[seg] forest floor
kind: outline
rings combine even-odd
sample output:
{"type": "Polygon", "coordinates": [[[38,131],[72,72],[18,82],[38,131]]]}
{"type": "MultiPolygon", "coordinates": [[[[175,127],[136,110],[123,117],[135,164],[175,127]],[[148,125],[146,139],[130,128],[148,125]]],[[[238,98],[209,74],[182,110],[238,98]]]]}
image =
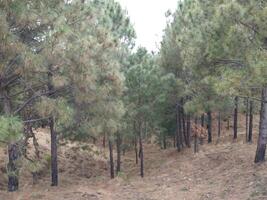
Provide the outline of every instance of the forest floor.
{"type": "MultiPolygon", "coordinates": [[[[233,142],[231,131],[224,130],[219,142],[214,135],[214,144],[199,146],[199,153],[194,154],[192,149],[184,149],[180,154],[173,148],[166,150],[162,150],[158,146],[150,144],[145,144],[145,176],[143,179],[138,176],[139,172],[139,166],[135,164],[134,152],[127,152],[122,161],[122,171],[116,179],[112,180],[109,179],[108,162],[107,154],[104,149],[89,145],[65,144],[60,146],[59,151],[59,187],[50,187],[49,167],[46,167],[37,184],[33,186],[31,177],[26,169],[21,171],[20,186],[20,191],[12,194],[5,192],[6,186],[5,167],[6,157],[4,149],[1,150],[0,163],[0,200],[115,200],[217,200],[221,199],[232,200],[246,200],[267,199],[267,162],[259,165],[254,164],[254,159],[256,147],[256,136],[254,140],[253,144],[247,144],[243,141],[244,137],[244,128],[239,126],[239,137],[238,141],[233,142]]],[[[44,157],[46,156],[44,152],[49,153],[49,135],[46,130],[38,130],[38,137],[44,157]]],[[[255,125],[255,135],[258,133],[258,127],[255,125]]]]}

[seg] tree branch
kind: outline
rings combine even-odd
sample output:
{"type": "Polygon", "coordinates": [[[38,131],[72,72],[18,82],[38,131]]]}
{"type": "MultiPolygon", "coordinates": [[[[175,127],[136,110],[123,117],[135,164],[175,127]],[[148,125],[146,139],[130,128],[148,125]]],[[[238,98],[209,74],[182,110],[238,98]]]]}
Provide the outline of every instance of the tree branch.
{"type": "Polygon", "coordinates": [[[45,117],[43,118],[35,119],[23,121],[23,123],[32,123],[36,122],[50,119],[52,117],[45,117]]]}

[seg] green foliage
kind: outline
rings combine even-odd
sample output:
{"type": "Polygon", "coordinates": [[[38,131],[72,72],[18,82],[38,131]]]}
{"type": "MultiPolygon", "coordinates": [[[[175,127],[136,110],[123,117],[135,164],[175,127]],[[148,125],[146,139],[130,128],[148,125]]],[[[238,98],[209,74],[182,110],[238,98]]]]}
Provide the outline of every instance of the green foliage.
{"type": "MultiPolygon", "coordinates": [[[[116,1],[96,1],[30,1],[0,1],[1,16],[0,27],[0,36],[1,40],[0,51],[1,59],[0,64],[1,76],[8,77],[18,76],[18,84],[11,84],[4,88],[2,96],[6,93],[12,97],[8,103],[12,106],[8,112],[13,112],[22,105],[26,105],[19,113],[23,118],[54,117],[56,121],[57,131],[71,130],[67,132],[76,131],[83,136],[96,136],[105,132],[112,134],[118,131],[121,119],[125,111],[121,98],[124,90],[124,75],[121,70],[125,66],[126,58],[134,44],[135,34],[133,27],[127,14],[116,1]],[[17,62],[11,61],[17,54],[19,58],[17,62]],[[8,63],[12,63],[12,70],[8,69],[8,63]]],[[[1,84],[6,85],[2,80],[1,84]]]]}
{"type": "MultiPolygon", "coordinates": [[[[177,98],[182,97],[188,97],[185,106],[186,112],[193,113],[197,115],[210,110],[224,110],[226,104],[236,95],[250,96],[251,95],[259,95],[259,92],[252,94],[251,88],[255,86],[259,88],[263,85],[266,79],[266,69],[262,69],[266,62],[266,52],[263,41],[266,36],[265,31],[259,27],[264,27],[264,20],[261,16],[266,14],[266,3],[254,1],[213,1],[187,0],[182,2],[173,16],[173,21],[167,25],[160,52],[161,65],[167,71],[175,74],[177,81],[182,82],[185,88],[184,92],[178,90],[177,98]],[[261,70],[261,74],[257,73],[261,70]]],[[[231,108],[232,104],[228,104],[228,108],[231,108]]]]}
{"type": "Polygon", "coordinates": [[[15,142],[21,139],[23,135],[23,124],[21,120],[17,117],[11,116],[0,116],[0,140],[8,143],[13,142],[15,142]]]}

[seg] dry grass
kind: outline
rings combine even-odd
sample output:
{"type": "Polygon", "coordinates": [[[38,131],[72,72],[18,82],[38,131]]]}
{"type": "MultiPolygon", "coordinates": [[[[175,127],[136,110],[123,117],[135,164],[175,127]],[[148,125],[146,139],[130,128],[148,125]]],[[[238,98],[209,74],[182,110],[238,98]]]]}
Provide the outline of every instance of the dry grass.
{"type": "MultiPolygon", "coordinates": [[[[4,171],[0,170],[0,200],[7,200],[102,200],[182,200],[219,200],[223,199],[230,200],[246,200],[267,199],[267,173],[266,168],[267,164],[256,165],[253,163],[256,147],[255,143],[247,145],[244,141],[244,126],[239,126],[239,138],[236,142],[232,140],[232,131],[223,129],[222,137],[218,142],[215,135],[213,144],[200,146],[200,152],[194,156],[192,149],[184,149],[181,153],[177,153],[175,149],[162,150],[155,146],[150,144],[145,145],[145,178],[142,179],[138,176],[139,172],[139,167],[135,165],[134,152],[128,152],[122,161],[123,171],[116,179],[112,180],[108,179],[107,154],[104,150],[93,145],[79,144],[78,143],[66,144],[59,149],[59,158],[60,186],[52,189],[49,185],[50,180],[49,173],[49,169],[47,169],[46,176],[42,177],[38,184],[34,186],[31,183],[31,178],[27,173],[23,173],[21,179],[20,192],[9,194],[3,191],[6,181],[4,177],[4,171]]],[[[49,136],[45,130],[41,130],[38,136],[39,140],[42,145],[42,153],[49,153],[49,136]]],[[[3,163],[5,156],[3,152],[0,156],[1,163],[3,163]]],[[[241,118],[241,125],[244,124],[244,118],[241,118]]],[[[254,133],[257,133],[258,128],[256,125],[254,133]]]]}

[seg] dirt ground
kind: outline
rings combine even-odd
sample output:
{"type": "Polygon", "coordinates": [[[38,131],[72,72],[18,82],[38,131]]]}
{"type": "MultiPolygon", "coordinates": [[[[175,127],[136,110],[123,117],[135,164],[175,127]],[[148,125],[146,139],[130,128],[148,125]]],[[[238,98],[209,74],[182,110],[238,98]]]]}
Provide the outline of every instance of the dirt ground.
{"type": "MultiPolygon", "coordinates": [[[[257,165],[253,163],[256,147],[256,135],[253,144],[246,144],[244,141],[244,127],[239,127],[239,137],[238,141],[232,141],[232,132],[224,130],[219,142],[215,135],[213,144],[207,144],[200,146],[200,150],[198,154],[193,154],[193,149],[184,149],[180,154],[174,149],[162,150],[157,146],[150,144],[145,144],[145,178],[141,179],[138,175],[139,166],[135,165],[134,152],[127,152],[122,161],[122,171],[115,180],[109,180],[107,151],[94,145],[68,144],[62,145],[59,149],[59,187],[50,187],[49,167],[43,170],[46,172],[40,177],[39,183],[33,186],[31,177],[26,169],[21,173],[20,184],[20,190],[12,194],[5,192],[6,187],[5,164],[6,160],[5,149],[1,149],[0,164],[0,200],[219,200],[223,199],[230,200],[246,200],[267,199],[267,163],[257,165]]],[[[39,130],[38,135],[44,157],[44,152],[49,153],[49,135],[46,130],[39,130]]],[[[254,136],[258,133],[258,127],[255,125],[254,136]]]]}

